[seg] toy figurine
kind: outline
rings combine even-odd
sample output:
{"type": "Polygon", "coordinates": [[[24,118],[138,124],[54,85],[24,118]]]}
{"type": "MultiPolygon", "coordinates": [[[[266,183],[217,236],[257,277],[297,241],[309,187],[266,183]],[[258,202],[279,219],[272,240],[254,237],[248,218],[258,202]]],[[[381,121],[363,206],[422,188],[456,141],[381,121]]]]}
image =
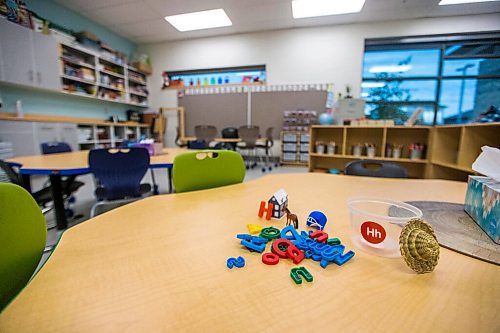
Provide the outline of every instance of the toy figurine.
{"type": "Polygon", "coordinates": [[[284,189],[280,189],[268,200],[268,204],[273,204],[272,217],[272,218],[276,219],[280,219],[283,215],[284,210],[282,209],[287,207],[288,205],[288,196],[285,190],[284,189]]]}
{"type": "Polygon", "coordinates": [[[287,207],[283,207],[283,212],[285,212],[287,216],[287,221],[286,225],[288,226],[292,224],[293,222],[293,226],[296,230],[298,227],[298,219],[297,215],[291,213],[289,209],[287,207]]]}
{"type": "Polygon", "coordinates": [[[306,221],[306,225],[309,226],[318,228],[320,230],[324,230],[324,228],[327,222],[327,217],[322,212],[316,211],[312,211],[309,215],[306,221]]]}

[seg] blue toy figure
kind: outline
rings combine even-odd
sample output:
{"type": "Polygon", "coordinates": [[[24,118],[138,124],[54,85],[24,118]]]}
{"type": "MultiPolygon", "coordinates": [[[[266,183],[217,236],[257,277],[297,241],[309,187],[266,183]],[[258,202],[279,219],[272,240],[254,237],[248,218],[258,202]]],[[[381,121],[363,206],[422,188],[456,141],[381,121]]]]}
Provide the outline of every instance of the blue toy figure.
{"type": "Polygon", "coordinates": [[[319,230],[323,230],[327,222],[327,217],[322,212],[318,211],[314,211],[309,214],[309,215],[306,221],[306,225],[309,226],[318,228],[319,230]]]}

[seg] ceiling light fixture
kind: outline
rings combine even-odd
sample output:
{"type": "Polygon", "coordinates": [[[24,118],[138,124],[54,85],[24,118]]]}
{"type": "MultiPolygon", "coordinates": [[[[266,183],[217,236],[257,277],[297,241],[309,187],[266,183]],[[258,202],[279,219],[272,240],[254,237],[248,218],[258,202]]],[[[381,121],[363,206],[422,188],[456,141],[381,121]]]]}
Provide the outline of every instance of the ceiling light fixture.
{"type": "Polygon", "coordinates": [[[500,1],[498,0],[441,0],[439,4],[440,5],[452,5],[461,4],[476,3],[485,2],[489,2],[500,1]]]}
{"type": "Polygon", "coordinates": [[[365,0],[292,0],[292,12],[295,19],[301,18],[336,15],[360,12],[364,6],[365,0]]]}
{"type": "Polygon", "coordinates": [[[212,10],[209,10],[176,15],[170,16],[166,16],[165,19],[168,22],[178,30],[182,32],[196,30],[215,28],[220,27],[231,26],[232,22],[231,21],[223,9],[216,9],[212,10]]]}
{"type": "Polygon", "coordinates": [[[412,69],[412,65],[394,65],[392,66],[375,66],[370,68],[369,71],[371,73],[399,73],[406,72],[412,69]]]}

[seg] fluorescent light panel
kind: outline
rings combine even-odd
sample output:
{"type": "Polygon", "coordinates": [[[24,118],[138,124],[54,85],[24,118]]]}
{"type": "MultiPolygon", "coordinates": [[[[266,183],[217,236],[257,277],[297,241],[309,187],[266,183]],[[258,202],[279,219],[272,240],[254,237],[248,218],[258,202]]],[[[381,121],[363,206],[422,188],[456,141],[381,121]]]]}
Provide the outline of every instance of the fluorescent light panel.
{"type": "Polygon", "coordinates": [[[489,2],[500,1],[498,0],[441,0],[439,4],[440,5],[452,5],[461,4],[476,3],[485,2],[489,2]]]}
{"type": "Polygon", "coordinates": [[[294,19],[300,18],[315,17],[321,16],[336,15],[360,12],[364,6],[365,0],[292,0],[292,9],[294,19]]]}
{"type": "Polygon", "coordinates": [[[223,9],[213,9],[215,10],[210,10],[183,14],[170,16],[166,16],[165,19],[168,22],[178,30],[182,32],[196,30],[215,28],[220,27],[231,26],[232,22],[231,21],[223,9]]]}

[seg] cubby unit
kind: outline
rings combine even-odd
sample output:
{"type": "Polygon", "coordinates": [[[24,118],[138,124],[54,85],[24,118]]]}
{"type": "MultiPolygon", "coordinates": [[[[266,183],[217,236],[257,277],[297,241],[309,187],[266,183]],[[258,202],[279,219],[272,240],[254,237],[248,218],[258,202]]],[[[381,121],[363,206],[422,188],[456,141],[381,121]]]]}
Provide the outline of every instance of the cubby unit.
{"type": "Polygon", "coordinates": [[[309,160],[310,142],[310,137],[308,132],[296,131],[283,131],[280,133],[281,143],[281,150],[280,163],[283,165],[307,165],[309,160]]]}
{"type": "Polygon", "coordinates": [[[500,123],[491,123],[489,124],[477,124],[438,126],[434,127],[426,126],[407,127],[403,126],[377,127],[326,126],[316,125],[311,127],[311,136],[309,166],[310,171],[327,172],[331,169],[343,170],[347,162],[360,159],[371,159],[396,162],[404,166],[408,170],[410,178],[435,178],[466,181],[468,175],[474,173],[471,166],[481,151],[481,147],[485,145],[500,148],[500,123]],[[322,145],[330,141],[338,141],[342,143],[338,150],[344,153],[328,154],[323,152],[325,148],[321,148],[322,152],[317,152],[316,145],[317,141],[322,145]],[[352,147],[358,144],[363,145],[363,143],[372,143],[376,148],[374,157],[367,156],[366,149],[362,150],[360,156],[353,156],[352,147]],[[401,151],[396,156],[390,148],[401,147],[401,151]]]}
{"type": "Polygon", "coordinates": [[[375,147],[375,154],[373,157],[382,157],[382,148],[384,145],[384,128],[376,127],[345,127],[346,131],[346,142],[344,151],[344,155],[351,157],[360,157],[356,155],[358,155],[371,157],[369,151],[368,147],[375,147]],[[356,148],[361,148],[361,154],[357,154],[356,148]]]}
{"type": "Polygon", "coordinates": [[[434,129],[433,142],[431,151],[432,157],[432,161],[435,162],[445,164],[454,165],[457,163],[459,146],[460,146],[461,126],[446,126],[442,127],[438,127],[434,129]]]}
{"type": "Polygon", "coordinates": [[[460,148],[458,153],[457,166],[464,168],[471,168],[471,166],[474,161],[481,152],[481,147],[487,145],[495,147],[500,147],[500,124],[495,125],[471,126],[465,126],[462,128],[461,135],[460,148]]]}

